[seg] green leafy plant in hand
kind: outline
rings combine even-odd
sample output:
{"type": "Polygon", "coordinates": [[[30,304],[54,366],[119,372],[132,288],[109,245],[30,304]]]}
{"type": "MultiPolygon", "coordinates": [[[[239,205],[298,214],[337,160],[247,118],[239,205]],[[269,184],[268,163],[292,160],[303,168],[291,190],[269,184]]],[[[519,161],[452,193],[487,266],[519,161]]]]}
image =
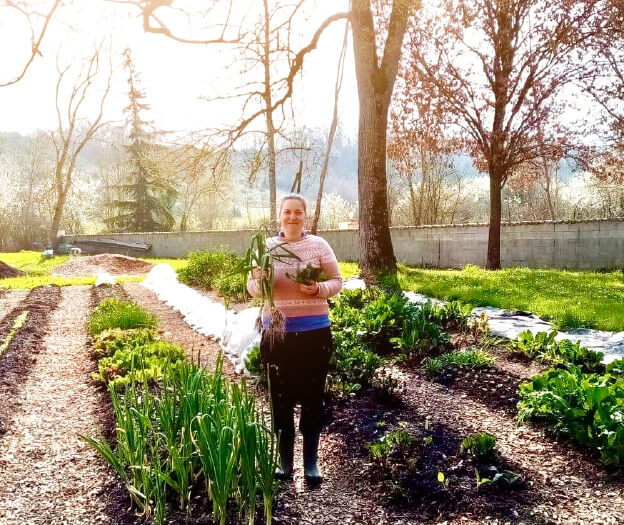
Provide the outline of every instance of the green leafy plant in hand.
{"type": "Polygon", "coordinates": [[[329,280],[330,278],[321,268],[312,266],[309,262],[306,267],[302,269],[299,269],[295,275],[292,275],[286,272],[286,277],[293,282],[308,285],[312,284],[312,282],[323,282],[329,280]]]}

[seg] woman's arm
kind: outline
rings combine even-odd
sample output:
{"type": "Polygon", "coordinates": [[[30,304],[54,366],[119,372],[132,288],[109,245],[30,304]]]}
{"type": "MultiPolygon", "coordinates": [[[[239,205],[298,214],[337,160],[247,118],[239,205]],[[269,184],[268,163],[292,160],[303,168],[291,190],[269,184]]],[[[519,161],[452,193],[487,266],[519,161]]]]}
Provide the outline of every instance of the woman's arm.
{"type": "Polygon", "coordinates": [[[321,257],[321,268],[330,278],[329,280],[322,282],[318,282],[319,289],[316,295],[318,297],[327,298],[335,295],[341,291],[343,283],[337,259],[330,245],[324,240],[322,240],[323,246],[321,257]]]}

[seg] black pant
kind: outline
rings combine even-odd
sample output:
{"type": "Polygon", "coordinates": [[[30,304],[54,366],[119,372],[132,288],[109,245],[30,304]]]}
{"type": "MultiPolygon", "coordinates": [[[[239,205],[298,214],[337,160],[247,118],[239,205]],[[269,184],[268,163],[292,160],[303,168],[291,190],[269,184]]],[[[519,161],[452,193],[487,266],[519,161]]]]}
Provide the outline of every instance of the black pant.
{"type": "Polygon", "coordinates": [[[260,347],[261,354],[269,367],[270,393],[275,431],[286,437],[294,437],[294,407],[297,402],[301,402],[301,415],[299,427],[302,433],[320,433],[323,423],[323,398],[329,363],[333,349],[333,343],[330,327],[310,331],[286,333],[283,342],[275,342],[273,348],[269,347],[268,338],[262,335],[260,347]]]}

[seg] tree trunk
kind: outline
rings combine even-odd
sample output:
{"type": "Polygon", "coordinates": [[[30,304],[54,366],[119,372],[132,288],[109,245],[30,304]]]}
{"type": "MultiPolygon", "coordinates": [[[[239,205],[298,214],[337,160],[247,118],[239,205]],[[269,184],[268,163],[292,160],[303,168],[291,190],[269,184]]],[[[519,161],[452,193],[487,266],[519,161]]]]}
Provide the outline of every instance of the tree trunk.
{"type": "Polygon", "coordinates": [[[377,282],[379,276],[386,275],[392,280],[396,280],[396,261],[390,236],[387,197],[386,158],[386,135],[388,112],[401,54],[401,47],[413,3],[407,0],[394,0],[382,59],[379,65],[370,0],[354,0],[352,4],[351,19],[359,100],[358,168],[359,218],[359,252],[362,277],[369,285],[377,282]]]}
{"type": "Polygon", "coordinates": [[[57,250],[56,249],[60,243],[59,241],[58,234],[62,217],[63,209],[66,201],[67,193],[69,188],[68,187],[64,190],[59,192],[58,199],[55,208],[50,230],[50,234],[49,241],[52,246],[53,250],[57,250]]]}
{"type": "Polygon", "coordinates": [[[500,256],[501,224],[502,204],[501,200],[502,180],[502,175],[499,170],[490,169],[490,213],[488,237],[488,247],[486,268],[493,270],[500,269],[501,265],[500,256]]]}
{"type": "Polygon", "coordinates": [[[360,100],[358,155],[359,228],[359,258],[364,278],[374,280],[373,276],[386,272],[396,273],[396,263],[390,233],[387,200],[386,165],[385,161],[386,141],[387,108],[382,108],[372,100],[360,100]]]}

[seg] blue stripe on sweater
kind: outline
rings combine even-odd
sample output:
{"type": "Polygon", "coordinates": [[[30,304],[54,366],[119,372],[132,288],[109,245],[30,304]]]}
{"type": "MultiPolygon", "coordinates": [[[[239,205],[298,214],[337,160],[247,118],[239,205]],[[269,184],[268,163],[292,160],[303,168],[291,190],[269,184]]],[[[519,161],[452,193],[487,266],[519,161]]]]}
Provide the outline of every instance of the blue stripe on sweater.
{"type": "MultiPolygon", "coordinates": [[[[286,318],[286,332],[301,332],[314,330],[322,328],[329,327],[330,323],[328,315],[324,313],[324,315],[289,317],[286,318]]],[[[269,324],[269,317],[263,317],[263,328],[267,328],[269,324]]]]}

